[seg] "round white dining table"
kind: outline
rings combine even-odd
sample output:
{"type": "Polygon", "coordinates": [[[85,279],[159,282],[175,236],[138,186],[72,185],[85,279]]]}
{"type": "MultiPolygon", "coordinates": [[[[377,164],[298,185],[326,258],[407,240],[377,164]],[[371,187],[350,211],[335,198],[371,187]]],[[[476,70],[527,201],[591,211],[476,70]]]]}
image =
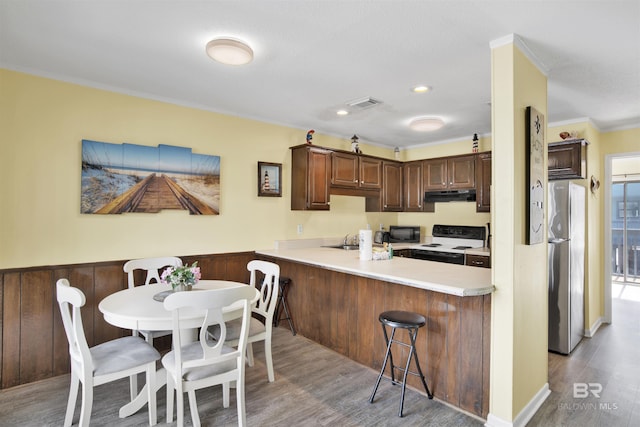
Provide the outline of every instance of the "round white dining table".
{"type": "MultiPolygon", "coordinates": [[[[156,300],[153,296],[172,290],[170,285],[158,283],[158,284],[141,285],[119,291],[106,297],[97,306],[107,322],[115,326],[126,329],[154,331],[171,331],[173,327],[173,321],[172,312],[165,309],[163,302],[156,300]]],[[[181,329],[190,330],[194,333],[182,333],[180,337],[194,340],[195,332],[202,324],[204,316],[204,311],[195,309],[181,309],[180,314],[181,329]]],[[[220,280],[200,280],[189,293],[209,289],[220,289],[244,286],[249,286],[244,283],[220,280]]],[[[135,413],[147,403],[146,384],[136,398],[120,409],[119,414],[120,418],[124,418],[135,413]]],[[[225,320],[231,320],[241,316],[241,305],[231,305],[223,310],[225,320]]],[[[167,383],[164,367],[157,370],[156,391],[167,383]]],[[[251,302],[253,307],[261,294],[254,287],[255,295],[251,302]]]]}
{"type": "MultiPolygon", "coordinates": [[[[158,283],[158,284],[143,285],[119,291],[106,297],[100,302],[98,307],[107,322],[115,326],[126,329],[156,331],[172,330],[172,313],[164,308],[163,302],[154,299],[155,295],[171,290],[170,285],[158,283]]],[[[180,314],[181,325],[185,328],[196,328],[201,326],[204,312],[200,310],[181,309],[180,314]]],[[[200,280],[190,292],[196,292],[203,289],[219,289],[243,286],[248,284],[238,282],[219,280],[200,280]]],[[[226,321],[239,316],[238,307],[231,306],[224,309],[226,321]]],[[[259,297],[258,289],[252,302],[254,305],[259,297]]]]}

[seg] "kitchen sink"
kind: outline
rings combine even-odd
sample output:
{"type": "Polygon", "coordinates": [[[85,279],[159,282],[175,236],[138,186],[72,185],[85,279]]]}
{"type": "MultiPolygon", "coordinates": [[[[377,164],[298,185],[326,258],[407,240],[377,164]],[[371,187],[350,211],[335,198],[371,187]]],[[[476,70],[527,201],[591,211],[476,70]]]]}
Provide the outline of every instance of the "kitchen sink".
{"type": "Polygon", "coordinates": [[[359,245],[346,244],[336,244],[338,245],[333,245],[323,246],[323,247],[339,249],[348,250],[359,250],[359,245]]]}

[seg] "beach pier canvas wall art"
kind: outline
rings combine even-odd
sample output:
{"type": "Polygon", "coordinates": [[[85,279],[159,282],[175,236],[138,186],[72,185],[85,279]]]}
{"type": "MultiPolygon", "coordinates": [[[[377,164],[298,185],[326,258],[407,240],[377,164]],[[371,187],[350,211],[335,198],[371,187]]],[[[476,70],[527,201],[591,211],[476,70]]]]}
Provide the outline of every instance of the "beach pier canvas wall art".
{"type": "Polygon", "coordinates": [[[116,214],[128,212],[147,212],[156,213],[163,209],[176,209],[187,210],[190,214],[211,215],[219,215],[220,185],[220,156],[194,154],[190,148],[162,145],[155,147],[127,144],[115,144],[86,140],[82,140],[82,162],[81,213],[90,214],[116,214]]]}

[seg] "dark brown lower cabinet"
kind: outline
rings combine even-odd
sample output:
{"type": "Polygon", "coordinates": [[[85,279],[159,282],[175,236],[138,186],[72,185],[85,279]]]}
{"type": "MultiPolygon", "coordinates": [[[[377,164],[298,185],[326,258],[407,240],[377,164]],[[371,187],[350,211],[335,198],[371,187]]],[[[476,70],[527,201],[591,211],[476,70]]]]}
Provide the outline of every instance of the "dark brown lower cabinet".
{"type": "MultiPolygon", "coordinates": [[[[378,317],[381,312],[388,310],[405,310],[417,312],[427,317],[427,325],[419,330],[417,342],[418,356],[430,388],[436,397],[473,414],[486,418],[489,410],[489,370],[491,295],[467,297],[460,297],[348,274],[288,261],[260,256],[281,266],[281,275],[292,278],[287,297],[287,302],[298,333],[375,370],[379,370],[385,354],[385,343],[378,317]]],[[[419,379],[409,375],[408,383],[418,390],[422,390],[419,379]]],[[[405,363],[394,359],[394,363],[405,363]]]]}
{"type": "Polygon", "coordinates": [[[490,268],[491,266],[490,261],[490,257],[488,256],[476,255],[465,255],[465,263],[466,265],[479,267],[490,268]]]}

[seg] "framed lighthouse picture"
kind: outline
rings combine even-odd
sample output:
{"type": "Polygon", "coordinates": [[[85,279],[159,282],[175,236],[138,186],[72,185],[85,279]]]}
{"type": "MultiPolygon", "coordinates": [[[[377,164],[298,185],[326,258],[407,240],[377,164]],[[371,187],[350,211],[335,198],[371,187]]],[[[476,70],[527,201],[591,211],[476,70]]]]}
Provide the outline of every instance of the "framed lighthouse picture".
{"type": "Polygon", "coordinates": [[[278,163],[258,162],[258,196],[267,197],[281,197],[282,193],[281,173],[282,165],[278,163]]]}

